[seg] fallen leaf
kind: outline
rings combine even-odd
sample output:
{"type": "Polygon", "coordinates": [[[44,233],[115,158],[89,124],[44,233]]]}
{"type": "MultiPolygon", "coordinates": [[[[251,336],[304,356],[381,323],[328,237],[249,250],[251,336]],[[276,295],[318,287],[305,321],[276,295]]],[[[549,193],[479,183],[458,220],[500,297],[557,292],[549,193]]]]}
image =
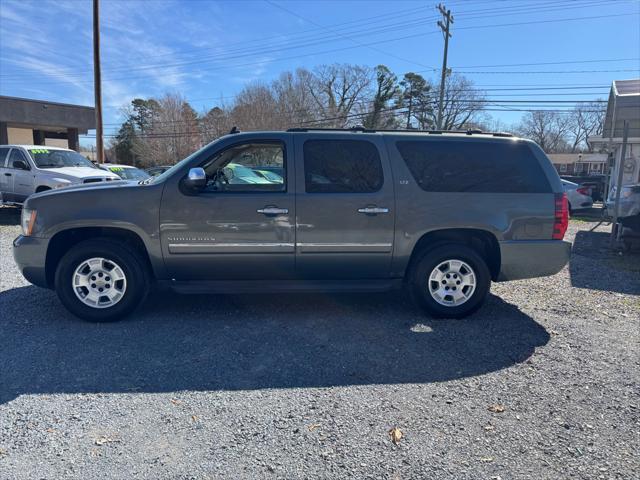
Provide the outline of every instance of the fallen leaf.
{"type": "Polygon", "coordinates": [[[198,420],[198,417],[196,415],[192,415],[191,418],[193,422],[194,420],[194,422],[198,420]]]}
{"type": "Polygon", "coordinates": [[[402,431],[397,427],[395,427],[388,431],[391,438],[391,441],[397,446],[399,442],[403,436],[403,435],[402,431]]]}
{"type": "Polygon", "coordinates": [[[4,448],[0,448],[0,455],[6,455],[7,453],[7,452],[4,448]]]}
{"type": "Polygon", "coordinates": [[[181,401],[176,399],[171,399],[170,402],[175,405],[180,405],[181,403],[181,401]]]}
{"type": "Polygon", "coordinates": [[[49,433],[53,433],[56,431],[52,428],[48,428],[45,430],[49,433]]]}
{"type": "Polygon", "coordinates": [[[480,460],[485,463],[493,462],[493,457],[485,457],[480,460]]]}
{"type": "Polygon", "coordinates": [[[505,411],[505,406],[500,404],[493,404],[495,405],[490,405],[488,408],[488,410],[494,413],[501,413],[505,411]]]}
{"type": "Polygon", "coordinates": [[[488,424],[484,426],[484,429],[487,431],[491,431],[495,429],[494,425],[488,424]]]}
{"type": "Polygon", "coordinates": [[[320,427],[322,425],[319,423],[315,424],[312,424],[308,426],[308,430],[311,432],[320,427]]]}

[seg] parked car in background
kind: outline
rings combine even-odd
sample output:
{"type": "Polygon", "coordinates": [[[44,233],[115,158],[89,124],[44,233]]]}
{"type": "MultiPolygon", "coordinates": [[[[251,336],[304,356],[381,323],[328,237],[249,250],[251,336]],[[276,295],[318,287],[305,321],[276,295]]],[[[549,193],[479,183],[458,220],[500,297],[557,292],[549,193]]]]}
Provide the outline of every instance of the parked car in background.
{"type": "Polygon", "coordinates": [[[32,194],[77,184],[109,181],[121,179],[115,174],[98,169],[87,159],[73,150],[55,147],[30,145],[0,145],[0,203],[21,204],[32,194]]]}
{"type": "Polygon", "coordinates": [[[139,181],[146,180],[151,177],[148,173],[138,168],[129,165],[105,163],[100,165],[99,164],[99,168],[113,173],[117,175],[124,180],[130,180],[139,181]]]}
{"type": "Polygon", "coordinates": [[[571,176],[562,175],[561,179],[586,187],[589,187],[591,191],[591,196],[594,202],[604,201],[606,175],[571,176]]]}
{"type": "Polygon", "coordinates": [[[75,315],[91,321],[111,321],[130,313],[143,301],[151,285],[186,293],[313,291],[384,291],[407,287],[419,305],[432,316],[458,318],[471,314],[483,304],[492,282],[554,275],[569,261],[570,243],[562,241],[568,224],[567,200],[559,176],[546,155],[535,143],[508,135],[471,132],[402,132],[353,129],[344,131],[296,129],[284,132],[252,132],[227,135],[206,146],[160,176],[140,185],[124,182],[42,193],[28,198],[22,213],[23,234],[14,241],[14,257],[23,275],[33,284],[55,289],[62,303],[75,315]],[[264,164],[277,164],[283,173],[272,182],[252,171],[264,164]]]}
{"type": "Polygon", "coordinates": [[[143,170],[148,174],[153,177],[157,176],[163,173],[171,168],[171,166],[154,166],[156,167],[151,167],[143,170]]]}
{"type": "MultiPolygon", "coordinates": [[[[623,185],[620,195],[619,212],[619,217],[630,217],[640,215],[640,183],[637,184],[623,185]]],[[[605,205],[607,212],[611,217],[614,213],[616,196],[617,186],[613,186],[610,191],[608,198],[605,205]]]]}
{"type": "Polygon", "coordinates": [[[592,208],[593,204],[593,199],[589,187],[582,186],[572,182],[562,179],[561,180],[564,190],[567,195],[569,210],[570,213],[584,209],[592,208]]]}

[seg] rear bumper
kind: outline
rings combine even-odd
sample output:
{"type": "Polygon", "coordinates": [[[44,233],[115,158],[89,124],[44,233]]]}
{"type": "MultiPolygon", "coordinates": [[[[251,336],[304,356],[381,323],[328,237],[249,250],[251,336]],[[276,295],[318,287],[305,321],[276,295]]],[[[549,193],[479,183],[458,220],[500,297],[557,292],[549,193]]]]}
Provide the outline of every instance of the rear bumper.
{"type": "Polygon", "coordinates": [[[13,241],[13,253],[14,259],[22,274],[26,280],[35,285],[40,287],[49,288],[46,276],[46,256],[48,239],[33,237],[27,237],[20,235],[13,241]]]}
{"type": "Polygon", "coordinates": [[[571,243],[559,240],[535,240],[531,241],[508,241],[500,242],[501,262],[501,268],[498,277],[498,281],[504,281],[549,276],[558,273],[569,261],[571,250],[571,243]]]}

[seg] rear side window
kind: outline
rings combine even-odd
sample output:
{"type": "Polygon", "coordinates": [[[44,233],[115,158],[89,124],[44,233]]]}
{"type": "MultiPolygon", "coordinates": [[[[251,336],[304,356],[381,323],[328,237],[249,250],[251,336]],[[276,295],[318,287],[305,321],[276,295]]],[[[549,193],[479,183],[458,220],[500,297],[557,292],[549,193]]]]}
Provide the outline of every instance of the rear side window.
{"type": "Polygon", "coordinates": [[[381,162],[378,150],[375,145],[368,141],[350,140],[308,140],[304,144],[305,191],[311,193],[365,193],[379,191],[383,184],[383,174],[381,162]]]}
{"type": "Polygon", "coordinates": [[[4,167],[5,165],[6,158],[9,151],[9,149],[7,148],[0,148],[0,168],[4,167]]]}
{"type": "Polygon", "coordinates": [[[515,142],[426,141],[401,141],[396,143],[399,151],[416,182],[423,190],[433,192],[472,192],[495,193],[547,193],[552,191],[547,178],[530,148],[525,143],[515,142]]]}

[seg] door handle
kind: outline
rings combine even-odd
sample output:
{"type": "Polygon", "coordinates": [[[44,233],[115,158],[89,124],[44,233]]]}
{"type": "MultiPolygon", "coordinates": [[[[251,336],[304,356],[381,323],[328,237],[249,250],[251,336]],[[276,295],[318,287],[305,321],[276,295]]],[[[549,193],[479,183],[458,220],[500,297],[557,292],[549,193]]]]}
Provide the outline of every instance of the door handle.
{"type": "Polygon", "coordinates": [[[358,213],[362,213],[368,215],[375,215],[385,213],[389,213],[389,209],[384,207],[368,206],[367,207],[361,208],[358,209],[358,213]]]}
{"type": "Polygon", "coordinates": [[[258,213],[269,216],[273,216],[277,215],[288,214],[289,212],[290,211],[286,208],[280,208],[273,206],[267,206],[265,207],[257,210],[257,214],[258,213]]]}
{"type": "Polygon", "coordinates": [[[10,173],[6,173],[3,175],[8,176],[12,176],[12,174],[10,173]]]}

